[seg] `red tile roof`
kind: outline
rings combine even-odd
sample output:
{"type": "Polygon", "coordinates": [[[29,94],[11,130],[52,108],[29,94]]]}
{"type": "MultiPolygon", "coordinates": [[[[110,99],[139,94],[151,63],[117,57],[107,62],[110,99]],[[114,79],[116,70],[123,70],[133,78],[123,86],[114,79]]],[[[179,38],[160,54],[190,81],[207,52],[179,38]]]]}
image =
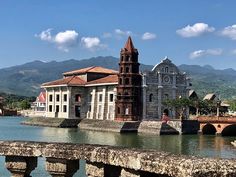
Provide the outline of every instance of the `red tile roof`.
{"type": "Polygon", "coordinates": [[[43,87],[48,86],[54,86],[61,85],[74,86],[78,86],[85,85],[86,81],[85,81],[79,77],[77,76],[71,76],[69,77],[68,77],[61,79],[50,82],[49,82],[42,84],[43,87]]]}
{"type": "Polygon", "coordinates": [[[67,75],[83,74],[88,73],[96,73],[111,74],[117,74],[118,72],[114,70],[101,67],[97,66],[91,66],[93,67],[89,67],[77,70],[66,72],[62,74],[66,76],[67,75]]]}
{"type": "Polygon", "coordinates": [[[95,80],[88,82],[87,82],[86,86],[92,85],[96,84],[96,85],[100,84],[111,83],[118,84],[118,76],[116,75],[109,75],[109,76],[95,80]]]}
{"type": "Polygon", "coordinates": [[[37,98],[37,101],[41,103],[45,103],[46,101],[46,92],[41,92],[37,98]]]}

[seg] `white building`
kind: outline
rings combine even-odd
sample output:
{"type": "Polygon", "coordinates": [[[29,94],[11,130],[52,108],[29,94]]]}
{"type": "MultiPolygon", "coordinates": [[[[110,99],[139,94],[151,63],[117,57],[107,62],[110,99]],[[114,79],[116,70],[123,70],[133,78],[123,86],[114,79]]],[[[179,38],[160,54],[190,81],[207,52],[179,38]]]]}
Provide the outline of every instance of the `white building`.
{"type": "Polygon", "coordinates": [[[78,118],[101,119],[114,119],[114,109],[117,80],[117,71],[100,67],[89,67],[83,69],[67,72],[62,75],[65,76],[61,79],[43,84],[42,86],[46,91],[46,117],[71,118],[78,118]]]}

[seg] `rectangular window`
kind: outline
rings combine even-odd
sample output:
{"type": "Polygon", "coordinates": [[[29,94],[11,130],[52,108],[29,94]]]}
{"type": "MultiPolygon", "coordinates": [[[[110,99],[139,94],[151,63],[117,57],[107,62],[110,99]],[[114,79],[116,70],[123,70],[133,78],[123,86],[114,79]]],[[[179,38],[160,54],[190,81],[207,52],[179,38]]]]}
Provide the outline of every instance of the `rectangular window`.
{"type": "Polygon", "coordinates": [[[49,101],[52,102],[53,100],[53,95],[49,95],[49,101]]]}
{"type": "Polygon", "coordinates": [[[67,106],[65,105],[63,105],[63,112],[67,112],[67,106]]]}
{"type": "Polygon", "coordinates": [[[52,112],[52,105],[49,105],[49,112],[52,112]]]}
{"type": "Polygon", "coordinates": [[[81,95],[80,94],[76,94],[75,97],[75,101],[77,102],[81,102],[81,95]]]}
{"type": "Polygon", "coordinates": [[[128,115],[129,113],[129,108],[126,108],[125,111],[125,115],[128,115]]]}
{"type": "Polygon", "coordinates": [[[104,95],[100,94],[99,95],[99,102],[102,102],[102,96],[104,95]]]}
{"type": "Polygon", "coordinates": [[[58,114],[59,110],[60,112],[59,105],[56,105],[56,111],[58,114]]]}
{"type": "Polygon", "coordinates": [[[60,95],[58,93],[56,96],[56,101],[59,102],[60,100],[60,95]]]}
{"type": "Polygon", "coordinates": [[[64,102],[67,102],[67,94],[64,94],[64,100],[63,98],[64,102]]]}
{"type": "Polygon", "coordinates": [[[110,94],[109,98],[110,102],[113,102],[114,96],[113,94],[110,94]]]}

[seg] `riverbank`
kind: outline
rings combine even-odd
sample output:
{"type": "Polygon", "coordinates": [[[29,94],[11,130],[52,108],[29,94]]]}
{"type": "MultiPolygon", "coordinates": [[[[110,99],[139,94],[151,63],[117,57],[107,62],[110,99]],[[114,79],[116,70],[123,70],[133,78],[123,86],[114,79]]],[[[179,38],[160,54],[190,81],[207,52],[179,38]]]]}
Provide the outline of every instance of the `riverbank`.
{"type": "Polygon", "coordinates": [[[86,119],[73,119],[51,118],[43,118],[37,117],[35,118],[26,118],[26,120],[22,122],[22,124],[36,126],[58,127],[65,128],[73,128],[77,127],[82,130],[102,131],[122,133],[127,132],[132,132],[148,134],[154,134],[158,135],[169,134],[197,134],[198,130],[199,130],[199,126],[198,122],[189,120],[182,121],[178,120],[172,120],[167,123],[164,123],[160,121],[128,121],[124,122],[118,121],[100,120],[86,119]]]}
{"type": "Polygon", "coordinates": [[[81,120],[79,119],[66,119],[52,118],[36,117],[33,117],[29,118],[25,118],[25,120],[20,124],[35,126],[39,126],[52,127],[69,128],[74,128],[78,127],[78,125],[81,120]]]}

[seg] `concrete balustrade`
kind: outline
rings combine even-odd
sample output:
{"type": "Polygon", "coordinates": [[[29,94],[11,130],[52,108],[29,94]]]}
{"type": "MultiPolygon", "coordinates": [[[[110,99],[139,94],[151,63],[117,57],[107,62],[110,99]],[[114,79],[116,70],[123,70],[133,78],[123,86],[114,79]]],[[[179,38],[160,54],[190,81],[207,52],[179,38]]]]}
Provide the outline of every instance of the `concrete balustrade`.
{"type": "Polygon", "coordinates": [[[158,177],[209,177],[213,176],[228,177],[232,177],[236,176],[236,160],[230,159],[198,158],[200,157],[177,155],[165,152],[160,152],[153,150],[146,150],[97,145],[61,143],[30,142],[18,141],[0,141],[0,155],[5,157],[5,163],[6,167],[11,173],[13,177],[28,177],[33,170],[37,167],[37,158],[42,157],[46,159],[46,169],[49,174],[54,177],[72,177],[79,168],[79,160],[81,159],[86,161],[85,169],[88,177],[158,177]]]}

